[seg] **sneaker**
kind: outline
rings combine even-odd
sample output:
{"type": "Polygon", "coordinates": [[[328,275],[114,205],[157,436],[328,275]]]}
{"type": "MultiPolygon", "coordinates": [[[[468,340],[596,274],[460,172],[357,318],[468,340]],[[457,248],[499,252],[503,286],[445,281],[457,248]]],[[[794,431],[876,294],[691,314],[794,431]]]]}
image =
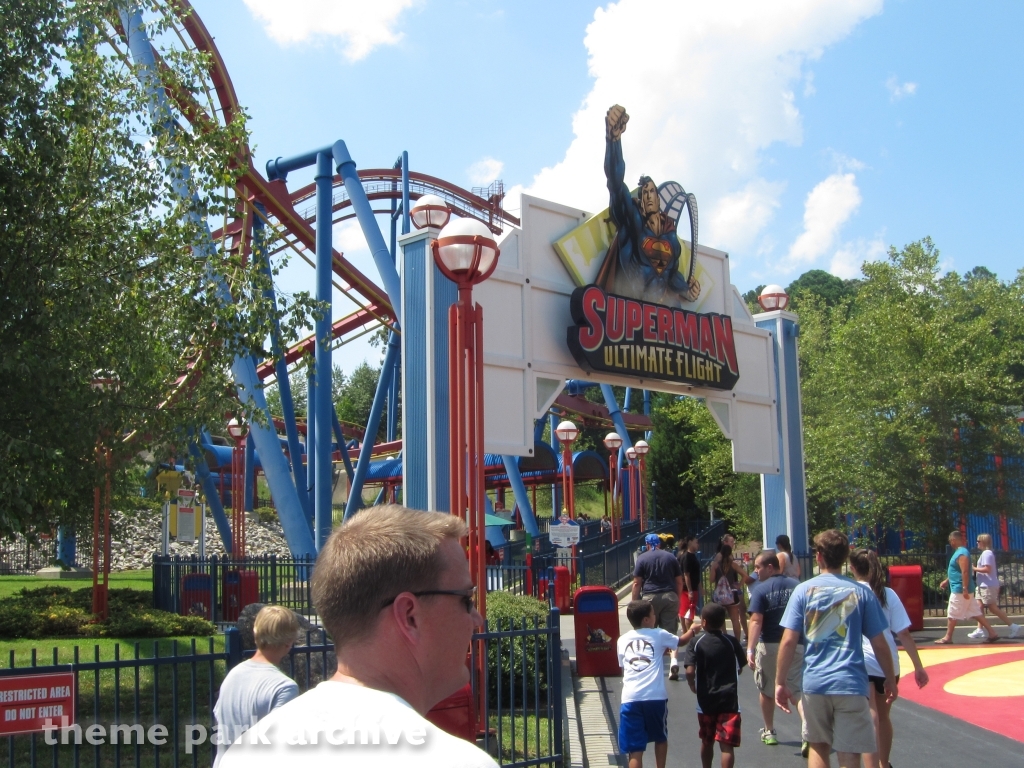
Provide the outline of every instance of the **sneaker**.
{"type": "Polygon", "coordinates": [[[987,633],[980,626],[973,631],[968,634],[968,637],[972,639],[984,639],[987,637],[987,633]]]}
{"type": "Polygon", "coordinates": [[[759,738],[764,744],[772,746],[778,745],[777,735],[774,729],[761,728],[759,732],[759,738]]]}
{"type": "Polygon", "coordinates": [[[1011,638],[1017,638],[1019,635],[1021,630],[1021,626],[1015,623],[1011,623],[1009,629],[1010,629],[1009,636],[1011,638]]]}
{"type": "Polygon", "coordinates": [[[807,741],[802,741],[801,748],[801,756],[805,758],[809,757],[810,743],[807,741]]]}

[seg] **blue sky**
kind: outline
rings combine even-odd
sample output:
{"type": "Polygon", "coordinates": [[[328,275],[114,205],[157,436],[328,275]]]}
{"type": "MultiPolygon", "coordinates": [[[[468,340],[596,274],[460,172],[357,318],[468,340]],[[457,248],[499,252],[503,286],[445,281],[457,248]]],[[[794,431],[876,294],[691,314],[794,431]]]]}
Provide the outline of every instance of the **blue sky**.
{"type": "MultiPolygon", "coordinates": [[[[702,242],[731,252],[732,280],[743,291],[765,282],[787,283],[812,267],[853,278],[864,260],[881,258],[887,249],[930,235],[941,251],[944,268],[962,272],[981,264],[1009,281],[1023,264],[1018,249],[1024,156],[1021,138],[1024,4],[1017,2],[955,3],[944,0],[745,0],[702,2],[623,0],[619,3],[464,0],[192,0],[225,58],[241,102],[247,108],[258,164],[343,138],[360,167],[389,167],[402,150],[409,150],[412,168],[469,187],[502,177],[514,210],[518,189],[594,211],[608,204],[603,183],[603,113],[613,102],[625,105],[632,118],[623,140],[628,179],[646,172],[659,181],[675,179],[699,199],[702,242]]],[[[341,225],[336,234],[345,253],[372,276],[376,275],[357,230],[341,225]]],[[[281,280],[285,290],[312,289],[312,269],[293,264],[281,280]]],[[[345,369],[377,353],[356,341],[337,356],[345,369]]],[[[308,180],[296,173],[292,186],[308,180]]]]}

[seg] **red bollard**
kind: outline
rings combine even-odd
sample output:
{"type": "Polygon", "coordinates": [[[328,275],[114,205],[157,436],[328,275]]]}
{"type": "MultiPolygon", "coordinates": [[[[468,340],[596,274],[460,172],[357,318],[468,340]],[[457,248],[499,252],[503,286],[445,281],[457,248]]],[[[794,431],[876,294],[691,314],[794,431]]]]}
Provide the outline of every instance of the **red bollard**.
{"type": "Polygon", "coordinates": [[[555,606],[561,615],[567,615],[571,612],[570,607],[570,588],[571,582],[569,569],[564,566],[554,566],[555,600],[555,606]]]}

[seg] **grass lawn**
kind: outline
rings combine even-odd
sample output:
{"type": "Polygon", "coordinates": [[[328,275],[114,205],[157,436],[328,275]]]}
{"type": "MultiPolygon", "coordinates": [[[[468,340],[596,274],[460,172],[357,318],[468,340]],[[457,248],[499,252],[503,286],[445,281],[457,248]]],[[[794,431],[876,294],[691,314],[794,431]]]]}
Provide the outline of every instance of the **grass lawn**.
{"type": "MultiPolygon", "coordinates": [[[[74,590],[92,586],[92,579],[46,579],[31,575],[12,575],[10,576],[0,576],[0,600],[14,595],[24,588],[32,589],[47,586],[63,586],[74,590]]],[[[152,592],[152,576],[151,569],[143,569],[110,573],[110,588],[128,588],[152,592]]]]}
{"type": "MultiPolygon", "coordinates": [[[[155,648],[161,657],[174,655],[174,641],[177,641],[177,651],[179,655],[191,654],[192,637],[164,638],[94,638],[82,637],[76,638],[59,637],[55,638],[0,640],[0,668],[11,668],[11,653],[14,653],[14,667],[31,666],[34,650],[37,666],[54,664],[54,649],[57,653],[57,663],[64,664],[74,661],[74,648],[78,647],[79,661],[95,661],[98,647],[100,660],[105,661],[115,659],[115,646],[120,646],[117,650],[120,659],[135,658],[135,644],[139,643],[139,657],[153,657],[155,648]]],[[[210,640],[212,639],[214,652],[224,652],[224,634],[217,634],[211,637],[195,637],[196,653],[210,653],[210,640]]]]}

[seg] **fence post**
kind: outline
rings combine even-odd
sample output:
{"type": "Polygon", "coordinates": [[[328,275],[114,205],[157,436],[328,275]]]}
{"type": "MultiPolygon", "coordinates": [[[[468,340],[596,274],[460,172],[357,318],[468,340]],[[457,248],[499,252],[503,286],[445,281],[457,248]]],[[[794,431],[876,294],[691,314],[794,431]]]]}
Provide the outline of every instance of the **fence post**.
{"type": "Polygon", "coordinates": [[[217,571],[218,559],[217,555],[213,555],[210,559],[210,621],[217,622],[217,609],[218,607],[216,595],[217,591],[217,571]]]}
{"type": "Polygon", "coordinates": [[[582,547],[579,547],[577,554],[577,562],[576,566],[579,577],[579,582],[581,587],[586,586],[586,573],[584,556],[582,547]]]}
{"type": "Polygon", "coordinates": [[[557,609],[550,608],[548,615],[548,644],[550,664],[549,681],[549,688],[556,711],[556,716],[552,718],[554,729],[554,743],[562,758],[560,762],[563,766],[567,764],[563,730],[563,718],[567,717],[568,713],[564,711],[565,704],[562,693],[562,650],[560,636],[560,615],[557,609]]]}
{"type": "Polygon", "coordinates": [[[225,630],[225,647],[227,654],[227,658],[226,662],[228,671],[238,664],[242,662],[242,643],[239,630],[235,627],[230,627],[225,630]]]}
{"type": "Polygon", "coordinates": [[[273,552],[270,556],[270,594],[266,602],[277,603],[277,556],[273,552]]]}

